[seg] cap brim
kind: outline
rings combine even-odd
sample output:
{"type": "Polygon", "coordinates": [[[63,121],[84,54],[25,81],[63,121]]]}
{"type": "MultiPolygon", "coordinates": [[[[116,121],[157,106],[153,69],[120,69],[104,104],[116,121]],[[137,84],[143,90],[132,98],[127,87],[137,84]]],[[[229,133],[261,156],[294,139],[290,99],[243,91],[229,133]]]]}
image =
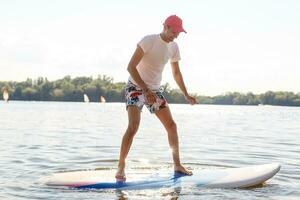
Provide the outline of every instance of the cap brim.
{"type": "Polygon", "coordinates": [[[177,33],[178,33],[182,32],[187,33],[182,27],[178,27],[178,28],[173,27],[173,31],[177,33]]]}

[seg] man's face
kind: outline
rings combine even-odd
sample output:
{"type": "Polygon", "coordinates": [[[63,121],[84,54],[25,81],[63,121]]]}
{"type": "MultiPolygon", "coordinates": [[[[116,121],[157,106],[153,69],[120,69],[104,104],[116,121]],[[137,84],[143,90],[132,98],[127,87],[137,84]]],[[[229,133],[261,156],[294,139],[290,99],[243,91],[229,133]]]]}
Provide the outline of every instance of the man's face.
{"type": "Polygon", "coordinates": [[[179,34],[179,33],[174,32],[172,28],[173,27],[167,26],[165,26],[164,31],[165,31],[165,35],[167,40],[167,42],[171,42],[180,35],[179,34]]]}

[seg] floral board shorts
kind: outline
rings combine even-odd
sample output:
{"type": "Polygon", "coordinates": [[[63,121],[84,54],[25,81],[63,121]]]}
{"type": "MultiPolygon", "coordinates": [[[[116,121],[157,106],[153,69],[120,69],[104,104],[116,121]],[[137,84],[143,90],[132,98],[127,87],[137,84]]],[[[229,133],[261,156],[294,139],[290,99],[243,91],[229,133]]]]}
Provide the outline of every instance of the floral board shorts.
{"type": "Polygon", "coordinates": [[[126,107],[134,105],[138,107],[141,112],[144,105],[146,105],[146,106],[150,112],[150,113],[154,113],[168,106],[168,104],[164,96],[163,95],[161,90],[152,90],[156,95],[156,102],[150,105],[151,104],[147,104],[146,99],[143,93],[141,88],[134,84],[130,81],[129,80],[127,84],[125,87],[125,91],[126,107]]]}

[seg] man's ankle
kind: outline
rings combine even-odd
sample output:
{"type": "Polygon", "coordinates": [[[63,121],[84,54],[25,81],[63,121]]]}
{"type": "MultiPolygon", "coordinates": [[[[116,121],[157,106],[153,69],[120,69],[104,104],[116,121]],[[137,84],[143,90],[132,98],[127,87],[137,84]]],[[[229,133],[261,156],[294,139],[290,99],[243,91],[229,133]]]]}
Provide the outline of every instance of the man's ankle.
{"type": "Polygon", "coordinates": [[[119,163],[118,166],[119,169],[122,168],[124,169],[125,167],[125,163],[119,163]]]}

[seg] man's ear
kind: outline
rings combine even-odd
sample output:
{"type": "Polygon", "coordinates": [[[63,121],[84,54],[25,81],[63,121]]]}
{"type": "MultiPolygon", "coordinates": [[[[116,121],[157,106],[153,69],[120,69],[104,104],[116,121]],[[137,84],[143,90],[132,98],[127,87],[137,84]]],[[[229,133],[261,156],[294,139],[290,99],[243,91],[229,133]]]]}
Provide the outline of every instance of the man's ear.
{"type": "Polygon", "coordinates": [[[170,27],[169,26],[164,24],[164,31],[168,30],[170,27]]]}

